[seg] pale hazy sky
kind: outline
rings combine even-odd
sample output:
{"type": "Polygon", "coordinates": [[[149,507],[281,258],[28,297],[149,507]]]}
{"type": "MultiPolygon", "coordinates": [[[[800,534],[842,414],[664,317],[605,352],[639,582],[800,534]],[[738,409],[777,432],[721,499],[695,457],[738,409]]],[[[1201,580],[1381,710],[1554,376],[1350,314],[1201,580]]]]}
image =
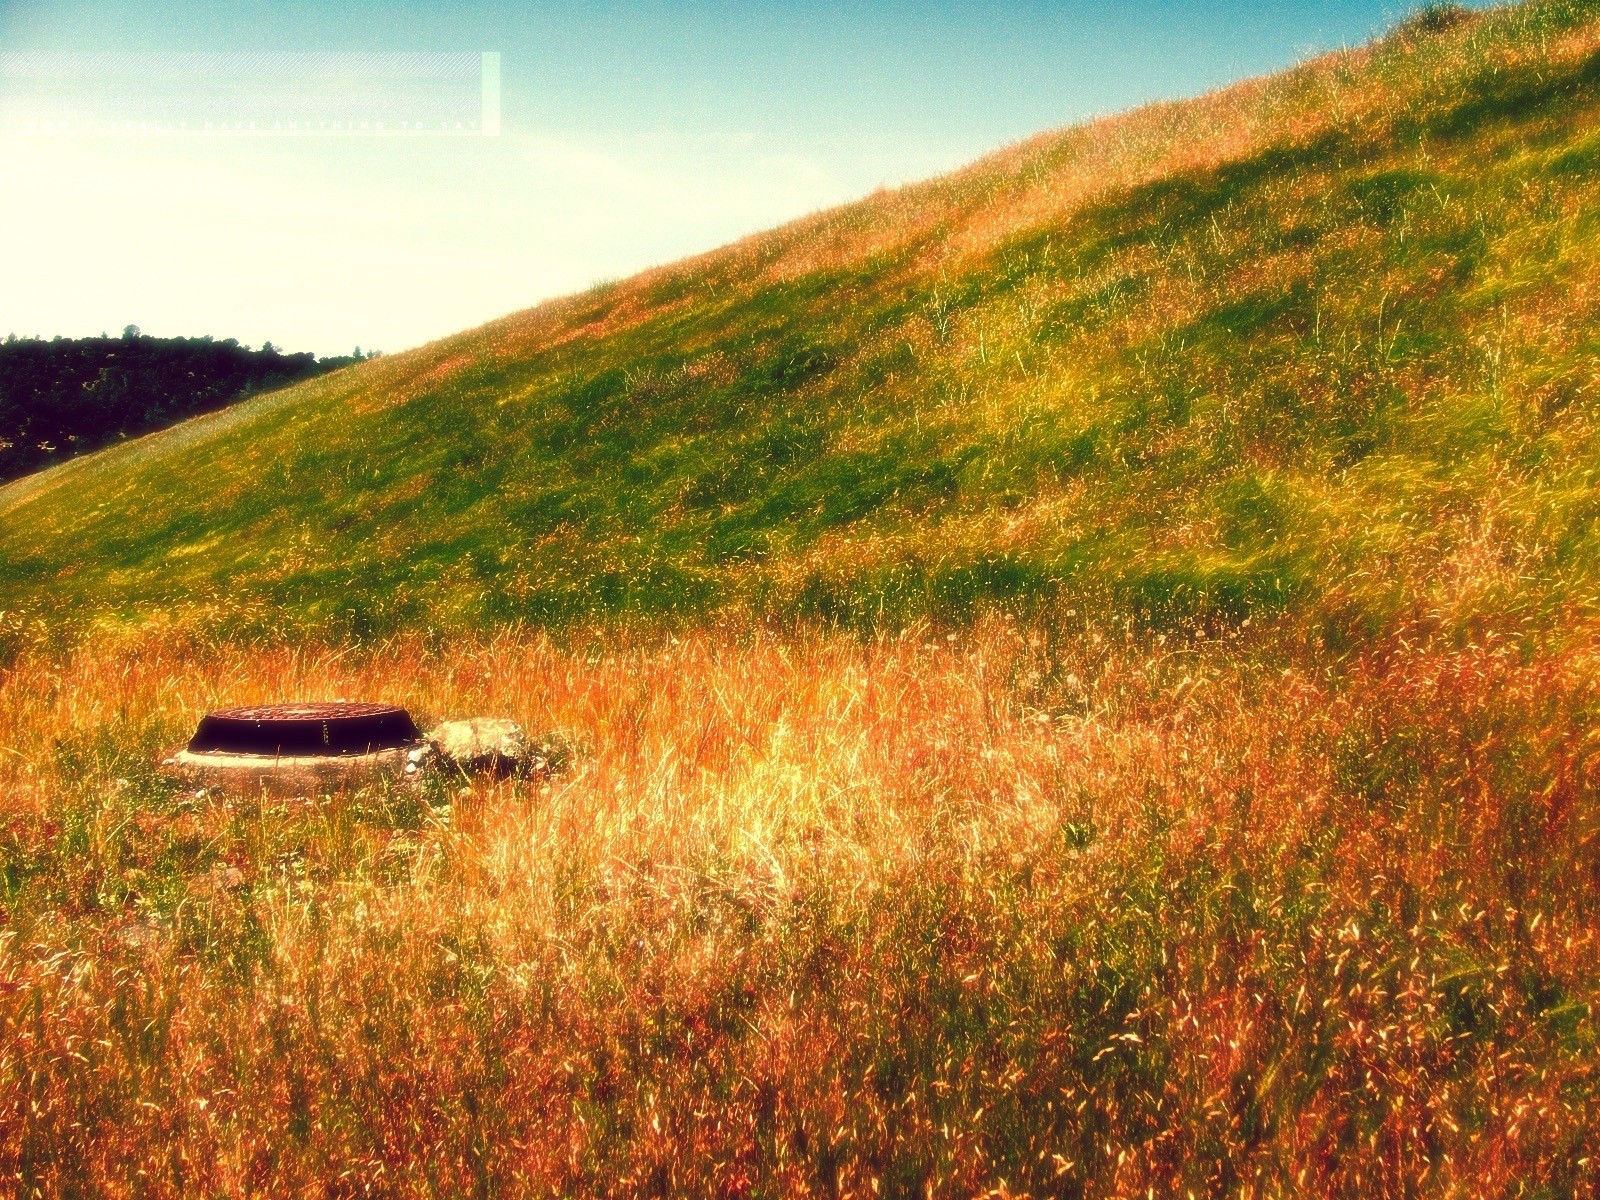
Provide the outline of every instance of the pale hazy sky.
{"type": "MultiPolygon", "coordinates": [[[[333,354],[361,347],[399,350],[598,281],[711,247],[826,205],[951,168],[1018,137],[1149,99],[1185,95],[1366,37],[1400,15],[1400,5],[1376,0],[1280,3],[850,3],[471,3],[441,12],[416,3],[229,4],[0,0],[0,51],[498,51],[502,57],[501,137],[50,136],[0,133],[0,335],[113,333],[131,322],[156,335],[211,335],[333,354]]],[[[11,94],[0,85],[0,124],[11,94]]]]}

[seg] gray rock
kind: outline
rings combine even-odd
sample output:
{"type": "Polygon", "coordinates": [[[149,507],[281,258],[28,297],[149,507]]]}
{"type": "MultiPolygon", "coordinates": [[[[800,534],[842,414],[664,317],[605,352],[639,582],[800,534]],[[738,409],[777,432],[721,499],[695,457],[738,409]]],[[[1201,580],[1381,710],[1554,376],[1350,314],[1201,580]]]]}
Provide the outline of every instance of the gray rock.
{"type": "Polygon", "coordinates": [[[442,766],[469,774],[486,773],[501,777],[544,777],[563,769],[566,759],[565,745],[558,737],[535,742],[518,723],[507,719],[482,717],[443,722],[427,734],[428,743],[442,766]]]}

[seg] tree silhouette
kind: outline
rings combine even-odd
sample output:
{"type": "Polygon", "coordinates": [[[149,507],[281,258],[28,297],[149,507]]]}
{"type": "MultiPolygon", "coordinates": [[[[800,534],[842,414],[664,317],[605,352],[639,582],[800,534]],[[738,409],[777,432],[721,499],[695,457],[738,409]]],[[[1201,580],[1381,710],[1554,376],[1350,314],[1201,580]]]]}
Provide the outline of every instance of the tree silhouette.
{"type": "Polygon", "coordinates": [[[244,397],[360,361],[360,357],[318,359],[310,353],[285,354],[268,341],[256,352],[231,339],[146,337],[131,323],[119,337],[46,340],[9,335],[0,345],[0,482],[122,438],[139,435],[194,415],[223,407],[244,397]]]}

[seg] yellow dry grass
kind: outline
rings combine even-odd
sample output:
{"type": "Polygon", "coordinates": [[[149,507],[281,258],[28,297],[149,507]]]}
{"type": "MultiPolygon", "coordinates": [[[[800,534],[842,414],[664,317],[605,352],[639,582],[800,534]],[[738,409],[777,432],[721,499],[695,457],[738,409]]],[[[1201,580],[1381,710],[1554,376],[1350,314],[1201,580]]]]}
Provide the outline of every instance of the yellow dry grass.
{"type": "Polygon", "coordinates": [[[0,678],[5,889],[0,938],[0,1171],[24,1195],[762,1195],[1509,1194],[1525,1182],[1567,1195],[1596,1185],[1595,979],[1600,837],[1594,648],[1533,660],[1506,646],[1390,647],[1332,677],[1247,662],[1239,644],[1136,642],[1064,620],[1045,630],[995,620],[953,637],[923,629],[882,641],[744,631],[632,642],[507,635],[443,648],[415,638],[359,649],[212,646],[176,632],[149,632],[70,652],[28,650],[0,678]],[[301,801],[192,795],[160,780],[150,766],[209,705],[307,696],[390,697],[426,716],[495,712],[568,733],[578,748],[570,771],[547,783],[381,788],[301,801]]]}

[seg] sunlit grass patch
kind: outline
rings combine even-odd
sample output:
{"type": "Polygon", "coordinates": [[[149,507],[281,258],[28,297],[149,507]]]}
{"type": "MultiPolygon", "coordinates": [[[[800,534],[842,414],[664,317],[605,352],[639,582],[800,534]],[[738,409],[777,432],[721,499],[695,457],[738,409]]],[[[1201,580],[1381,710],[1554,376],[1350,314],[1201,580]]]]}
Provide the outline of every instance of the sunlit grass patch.
{"type": "Polygon", "coordinates": [[[1593,648],[1529,660],[1508,645],[1393,645],[1329,675],[1273,665],[1269,643],[1143,640],[1064,618],[1040,628],[991,620],[957,636],[918,628],[890,641],[755,633],[573,642],[507,636],[439,649],[417,639],[361,648],[250,649],[154,633],[76,653],[26,652],[0,685],[7,729],[0,938],[0,1165],[24,1193],[298,1191],[340,1175],[387,1192],[872,1192],[1088,1194],[1227,1190],[1502,1192],[1531,1180],[1566,1195],[1592,1185],[1596,835],[1593,648]],[[293,694],[383,695],[430,714],[490,711],[569,731],[579,748],[569,773],[538,784],[369,788],[304,799],[194,795],[151,767],[202,706],[293,694]]]}

